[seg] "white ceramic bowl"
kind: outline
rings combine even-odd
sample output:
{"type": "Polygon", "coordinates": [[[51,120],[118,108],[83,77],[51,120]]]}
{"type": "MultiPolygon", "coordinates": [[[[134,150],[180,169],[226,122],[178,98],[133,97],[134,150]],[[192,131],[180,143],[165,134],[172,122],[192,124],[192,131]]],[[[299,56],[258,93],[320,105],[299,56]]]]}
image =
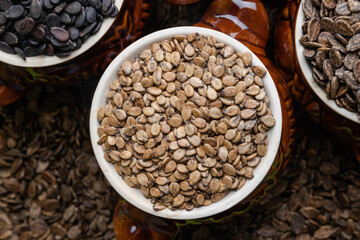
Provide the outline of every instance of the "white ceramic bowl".
{"type": "MultiPolygon", "coordinates": [[[[27,57],[25,60],[17,54],[10,54],[0,51],[0,61],[12,65],[22,67],[46,67],[55,65],[63,63],[68,61],[80,55],[85,52],[98,42],[104,35],[109,29],[115,21],[116,17],[113,18],[109,17],[104,19],[101,27],[98,32],[94,35],[90,36],[84,44],[78,49],[72,52],[69,56],[63,57],[51,56],[41,55],[33,57],[27,57]]],[[[115,4],[118,8],[120,12],[124,0],[115,0],[115,4]]]]}
{"type": "Polygon", "coordinates": [[[312,66],[308,60],[304,57],[302,53],[305,48],[300,44],[299,40],[303,34],[302,33],[302,27],[304,15],[302,8],[303,1],[302,1],[298,10],[296,21],[295,30],[295,43],[296,55],[302,72],[308,84],[316,95],[321,99],[321,101],[334,111],[340,115],[344,117],[357,123],[360,123],[360,121],[356,113],[351,112],[344,108],[341,108],[337,106],[334,100],[328,99],[325,92],[315,81],[312,76],[312,66]]]}
{"type": "MultiPolygon", "coordinates": [[[[155,32],[140,39],[129,46],[116,57],[108,67],[102,76],[99,82],[93,98],[90,115],[90,132],[93,149],[98,162],[107,179],[113,187],[122,197],[135,206],[140,209],[151,214],[161,217],[173,219],[194,219],[207,217],[224,211],[234,206],[250,194],[260,183],[264,179],[274,160],[279,146],[282,128],[282,116],[280,102],[276,87],[269,73],[263,78],[266,91],[270,99],[270,108],[276,120],[276,125],[268,132],[269,138],[268,152],[261,162],[254,170],[254,178],[247,181],[245,185],[240,190],[230,192],[225,198],[220,201],[207,206],[203,206],[199,208],[195,208],[191,211],[181,210],[172,211],[168,209],[157,211],[153,210],[153,205],[150,200],[145,198],[139,189],[132,188],[127,185],[116,171],[113,165],[105,160],[103,151],[100,145],[97,144],[98,139],[97,130],[99,124],[97,120],[97,112],[98,108],[105,105],[106,95],[109,90],[109,86],[112,81],[118,77],[117,72],[123,61],[133,59],[144,49],[150,47],[152,43],[167,39],[171,39],[174,35],[181,34],[188,34],[196,32],[207,36],[212,35],[219,41],[232,46],[238,51],[242,52],[250,50],[232,37],[217,31],[196,27],[176,27],[155,32]]],[[[261,61],[253,54],[253,64],[259,66],[265,67],[261,61]]]]}

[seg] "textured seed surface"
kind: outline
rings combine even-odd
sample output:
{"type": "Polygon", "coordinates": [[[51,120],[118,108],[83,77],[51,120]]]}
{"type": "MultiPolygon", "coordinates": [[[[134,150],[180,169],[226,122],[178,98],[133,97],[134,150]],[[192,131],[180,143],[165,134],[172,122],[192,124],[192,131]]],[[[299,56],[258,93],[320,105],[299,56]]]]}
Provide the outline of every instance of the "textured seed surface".
{"type": "MultiPolygon", "coordinates": [[[[240,189],[248,179],[253,178],[253,170],[261,161],[267,152],[268,141],[266,132],[277,123],[272,115],[262,79],[267,73],[265,68],[251,65],[252,55],[248,53],[237,53],[235,49],[220,42],[214,43],[215,39],[198,35],[184,37],[177,37],[152,44],[150,48],[144,49],[135,59],[123,61],[118,71],[118,78],[112,80],[106,101],[107,105],[98,109],[97,116],[100,125],[98,129],[99,141],[105,152],[105,159],[121,167],[118,172],[130,187],[140,188],[145,198],[151,198],[155,210],[159,211],[166,208],[190,210],[222,200],[230,191],[240,189]]],[[[96,9],[97,2],[93,1],[92,8],[96,9]]],[[[334,70],[330,75],[335,75],[334,70]]]]}
{"type": "Polygon", "coordinates": [[[314,81],[322,88],[328,98],[334,100],[338,107],[342,107],[351,112],[356,112],[360,118],[360,99],[356,97],[356,91],[360,88],[358,63],[359,59],[358,52],[360,49],[360,25],[358,21],[358,16],[360,8],[359,2],[351,0],[347,1],[324,0],[320,1],[316,0],[307,0],[303,2],[304,22],[302,29],[303,35],[299,41],[304,47],[303,54],[312,66],[313,76],[314,81]]]}

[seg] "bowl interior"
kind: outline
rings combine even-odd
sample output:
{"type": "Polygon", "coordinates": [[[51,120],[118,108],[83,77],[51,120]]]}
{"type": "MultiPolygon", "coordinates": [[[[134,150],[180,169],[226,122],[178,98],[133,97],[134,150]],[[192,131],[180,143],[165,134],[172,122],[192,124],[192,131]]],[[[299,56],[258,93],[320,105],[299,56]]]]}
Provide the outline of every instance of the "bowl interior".
{"type": "MultiPolygon", "coordinates": [[[[99,124],[96,117],[98,108],[105,105],[106,95],[109,90],[109,84],[115,79],[117,79],[117,71],[123,61],[132,59],[138,55],[143,49],[150,47],[152,43],[163,40],[168,39],[178,34],[188,34],[196,32],[207,36],[212,35],[219,41],[232,46],[238,51],[242,52],[250,50],[236,40],[225,34],[216,31],[198,27],[176,27],[158,31],[146,36],[129,46],[116,57],[106,70],[100,80],[94,95],[90,115],[90,131],[92,144],[96,157],[101,168],[109,182],[119,194],[129,202],[145,212],[161,217],[173,219],[191,219],[202,218],[217,214],[230,208],[242,200],[247,196],[256,188],[266,175],[274,160],[279,146],[282,127],[282,116],[279,97],[274,83],[269,73],[264,78],[265,89],[270,99],[270,108],[276,120],[276,124],[268,133],[269,140],[268,151],[265,157],[263,157],[261,163],[254,169],[254,178],[247,181],[245,185],[240,190],[230,192],[225,198],[220,201],[207,206],[196,208],[190,211],[182,210],[173,211],[166,209],[159,211],[155,211],[151,202],[143,196],[140,190],[128,186],[116,171],[113,165],[105,160],[102,148],[97,143],[98,138],[97,131],[99,124]]],[[[259,59],[253,53],[253,65],[265,67],[259,59]]]]}
{"type": "MultiPolygon", "coordinates": [[[[86,51],[99,41],[103,36],[109,29],[115,21],[116,17],[112,18],[109,17],[104,19],[101,27],[96,34],[89,37],[86,42],[82,44],[81,48],[71,52],[70,56],[62,57],[41,55],[33,57],[27,57],[26,60],[22,59],[18,54],[10,54],[0,51],[0,61],[12,65],[22,67],[44,67],[51,66],[63,63],[68,61],[80,55],[86,51]]],[[[124,0],[114,0],[115,5],[117,6],[120,12],[124,0]]]]}
{"type": "Polygon", "coordinates": [[[315,81],[312,76],[312,67],[309,61],[304,57],[302,53],[305,48],[300,44],[299,40],[302,35],[302,27],[304,16],[302,8],[303,1],[302,1],[298,10],[296,21],[295,30],[295,45],[296,55],[302,72],[308,84],[316,95],[321,99],[321,101],[334,111],[344,117],[357,123],[360,123],[360,121],[356,113],[351,112],[344,108],[341,108],[337,106],[334,100],[328,99],[325,92],[315,81]]]}

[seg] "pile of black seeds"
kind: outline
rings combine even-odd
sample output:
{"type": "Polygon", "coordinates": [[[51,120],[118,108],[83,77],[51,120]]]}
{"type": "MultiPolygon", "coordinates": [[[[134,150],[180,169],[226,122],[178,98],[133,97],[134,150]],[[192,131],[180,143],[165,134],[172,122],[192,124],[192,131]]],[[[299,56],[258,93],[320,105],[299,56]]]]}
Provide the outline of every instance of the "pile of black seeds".
{"type": "Polygon", "coordinates": [[[118,9],[115,5],[113,0],[78,0],[74,1],[52,0],[0,0],[0,50],[12,54],[18,54],[24,59],[28,57],[43,55],[63,57],[70,55],[72,51],[79,49],[86,40],[92,35],[96,34],[102,26],[103,19],[107,17],[114,17],[118,14],[118,9]]]}

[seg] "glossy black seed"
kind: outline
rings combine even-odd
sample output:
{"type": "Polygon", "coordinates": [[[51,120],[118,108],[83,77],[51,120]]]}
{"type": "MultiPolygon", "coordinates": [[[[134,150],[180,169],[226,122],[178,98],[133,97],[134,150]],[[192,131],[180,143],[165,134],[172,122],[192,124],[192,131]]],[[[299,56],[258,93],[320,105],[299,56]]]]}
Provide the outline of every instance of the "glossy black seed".
{"type": "Polygon", "coordinates": [[[87,33],[89,34],[84,35],[81,39],[83,42],[86,42],[90,36],[90,33],[87,33]]]}
{"type": "Polygon", "coordinates": [[[64,47],[70,45],[71,41],[70,43],[70,40],[69,40],[65,42],[58,41],[53,35],[50,40],[53,46],[56,47],[64,47]]]}
{"type": "Polygon", "coordinates": [[[88,0],[88,3],[96,9],[100,9],[102,7],[101,0],[88,0]]]}
{"type": "Polygon", "coordinates": [[[33,46],[26,46],[23,50],[24,53],[26,57],[31,57],[40,55],[40,52],[38,48],[33,46]]]}
{"type": "Polygon", "coordinates": [[[74,26],[78,28],[82,27],[85,23],[86,19],[85,12],[83,9],[79,15],[78,15],[74,24],[74,26]]]}
{"type": "Polygon", "coordinates": [[[42,27],[36,26],[32,31],[31,33],[33,37],[34,37],[40,40],[44,39],[46,34],[45,30],[42,27]]]}
{"type": "Polygon", "coordinates": [[[41,45],[40,43],[38,47],[37,47],[39,52],[40,52],[41,55],[44,51],[46,47],[46,43],[41,43],[41,45]]]}
{"type": "Polygon", "coordinates": [[[91,7],[86,8],[85,14],[86,16],[86,20],[88,23],[92,23],[96,21],[97,16],[95,8],[94,8],[90,6],[91,7]]]}
{"type": "Polygon", "coordinates": [[[39,40],[38,40],[34,38],[30,38],[27,40],[30,45],[35,46],[39,46],[40,43],[39,40]]]}
{"type": "Polygon", "coordinates": [[[6,18],[14,20],[19,18],[23,16],[24,12],[24,10],[23,6],[19,5],[15,5],[11,6],[6,12],[5,10],[5,14],[6,18]]]}
{"type": "Polygon", "coordinates": [[[42,15],[42,8],[41,4],[39,0],[31,0],[30,11],[30,16],[35,19],[37,19],[41,17],[42,15]]]}
{"type": "Polygon", "coordinates": [[[60,0],[50,0],[52,4],[54,4],[55,5],[60,3],[62,1],[60,0]]]}
{"type": "Polygon", "coordinates": [[[67,2],[62,2],[57,5],[56,6],[54,10],[55,13],[60,14],[58,13],[62,12],[63,8],[64,10],[67,5],[67,2]]]}
{"type": "Polygon", "coordinates": [[[80,32],[79,31],[78,29],[72,26],[67,29],[67,30],[69,34],[69,38],[74,41],[78,39],[79,37],[80,32]]]}
{"type": "Polygon", "coordinates": [[[0,0],[0,10],[5,11],[6,11],[14,4],[10,1],[12,0],[0,0]]]}
{"type": "Polygon", "coordinates": [[[65,11],[70,14],[73,15],[80,13],[80,12],[82,8],[81,4],[78,2],[73,2],[69,4],[67,4],[66,8],[65,6],[65,11]]]}
{"type": "Polygon", "coordinates": [[[77,16],[75,15],[71,15],[73,16],[70,16],[71,21],[70,22],[71,26],[72,25],[75,23],[77,16]]]}
{"type": "Polygon", "coordinates": [[[114,17],[117,16],[117,15],[119,11],[117,7],[114,7],[114,9],[112,13],[111,12],[110,17],[114,17]]]}
{"type": "Polygon", "coordinates": [[[60,20],[62,23],[69,24],[71,23],[71,18],[69,14],[65,12],[61,12],[60,15],[60,20]]]}
{"type": "Polygon", "coordinates": [[[69,51],[56,51],[55,54],[56,56],[61,57],[65,57],[70,55],[72,53],[69,51]]]}
{"type": "Polygon", "coordinates": [[[53,56],[54,54],[54,48],[52,44],[46,44],[46,46],[43,53],[44,54],[48,56],[53,56]]]}
{"type": "Polygon", "coordinates": [[[69,34],[65,29],[57,27],[53,27],[49,30],[56,39],[57,40],[61,42],[66,42],[69,38],[69,34]]]}
{"type": "Polygon", "coordinates": [[[92,31],[95,27],[97,23],[98,22],[96,22],[92,23],[93,24],[87,26],[83,29],[80,31],[80,37],[84,37],[84,36],[92,31]]]}
{"type": "Polygon", "coordinates": [[[15,33],[10,32],[6,32],[4,33],[3,33],[1,37],[3,41],[10,45],[14,45],[18,43],[19,40],[15,33]]]}
{"type": "Polygon", "coordinates": [[[52,13],[48,15],[46,21],[47,25],[51,28],[52,27],[56,27],[60,26],[60,17],[54,13],[52,13]]]}
{"type": "Polygon", "coordinates": [[[109,16],[113,13],[115,7],[116,6],[112,3],[110,7],[109,7],[107,11],[103,12],[102,12],[104,16],[108,17],[109,16]]]}
{"type": "Polygon", "coordinates": [[[7,19],[4,12],[0,12],[0,25],[4,25],[6,23],[7,19]]]}
{"type": "Polygon", "coordinates": [[[50,0],[43,0],[43,5],[46,9],[50,10],[54,8],[54,6],[51,2],[50,0]]]}
{"type": "Polygon", "coordinates": [[[82,46],[83,42],[79,39],[75,42],[76,44],[76,46],[74,50],[76,50],[80,48],[82,46]]]}
{"type": "Polygon", "coordinates": [[[59,50],[64,51],[70,51],[75,49],[76,47],[76,43],[71,41],[70,45],[69,45],[65,47],[60,47],[59,50]]]}
{"type": "Polygon", "coordinates": [[[91,33],[94,34],[96,34],[100,29],[102,25],[102,22],[98,22],[98,23],[94,29],[93,29],[91,33]]]}
{"type": "Polygon", "coordinates": [[[26,57],[24,53],[20,48],[16,47],[14,49],[17,54],[25,60],[26,60],[26,57]]]}
{"type": "Polygon", "coordinates": [[[20,4],[26,8],[28,8],[30,6],[31,2],[31,0],[23,0],[19,3],[22,3],[20,4]]]}
{"type": "Polygon", "coordinates": [[[15,50],[9,45],[5,42],[1,41],[0,42],[0,50],[7,53],[12,54],[16,53],[15,52],[15,50]]]}
{"type": "Polygon", "coordinates": [[[102,0],[102,11],[105,12],[106,12],[111,5],[112,4],[112,0],[102,0]]]}
{"type": "Polygon", "coordinates": [[[19,34],[24,35],[25,35],[31,32],[35,25],[35,23],[33,19],[31,18],[26,18],[16,21],[14,25],[15,29],[19,34]]]}

